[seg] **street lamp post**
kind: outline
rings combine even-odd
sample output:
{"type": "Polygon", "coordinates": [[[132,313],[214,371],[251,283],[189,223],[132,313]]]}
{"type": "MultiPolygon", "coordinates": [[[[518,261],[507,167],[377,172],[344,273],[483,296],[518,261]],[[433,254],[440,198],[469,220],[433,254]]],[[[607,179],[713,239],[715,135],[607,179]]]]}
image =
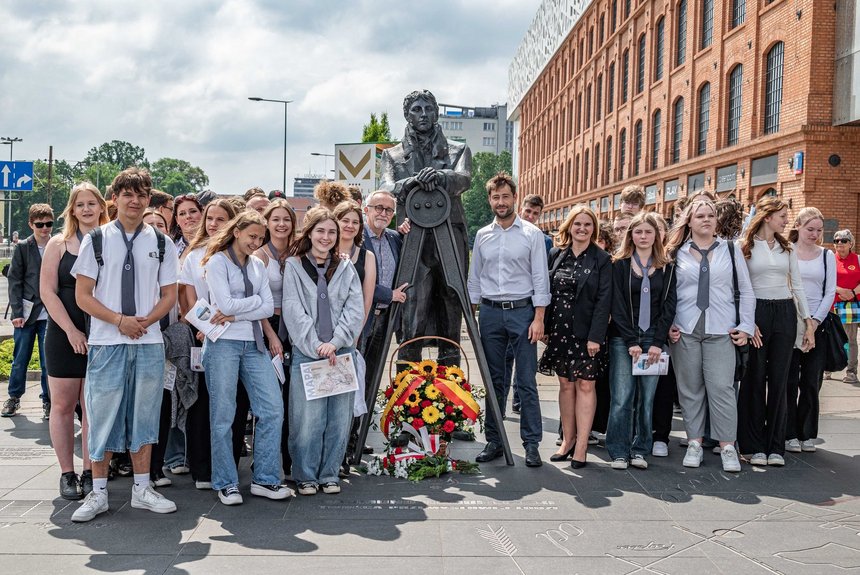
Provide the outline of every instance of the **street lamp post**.
{"type": "MultiPolygon", "coordinates": [[[[5,218],[4,227],[6,232],[9,236],[11,242],[11,233],[9,229],[11,226],[11,206],[10,202],[11,198],[11,192],[7,190],[4,193],[5,202],[3,202],[4,206],[5,218]]],[[[22,138],[14,137],[0,137],[0,143],[10,146],[10,162],[13,162],[13,153],[14,143],[23,141],[22,138]]]]}
{"type": "Polygon", "coordinates": [[[248,97],[249,100],[257,102],[272,102],[284,104],[284,148],[283,171],[283,187],[282,191],[286,194],[287,168],[287,112],[288,104],[294,101],[290,100],[270,99],[258,97],[248,97]]]}
{"type": "Polygon", "coordinates": [[[7,137],[0,137],[0,141],[4,145],[10,145],[10,162],[13,161],[13,151],[14,143],[24,141],[20,138],[16,137],[11,138],[7,137]]]}
{"type": "Polygon", "coordinates": [[[324,172],[327,178],[329,171],[327,167],[327,158],[332,157],[330,158],[335,158],[335,154],[330,154],[315,152],[311,152],[310,155],[315,156],[319,156],[324,157],[324,172]]]}

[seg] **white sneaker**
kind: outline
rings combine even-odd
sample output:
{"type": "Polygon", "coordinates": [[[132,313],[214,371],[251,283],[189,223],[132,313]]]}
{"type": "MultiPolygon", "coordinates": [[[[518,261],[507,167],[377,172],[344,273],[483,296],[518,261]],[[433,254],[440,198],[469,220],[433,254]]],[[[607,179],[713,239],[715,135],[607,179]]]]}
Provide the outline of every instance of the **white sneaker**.
{"type": "Polygon", "coordinates": [[[177,509],[175,503],[169,500],[154,490],[151,486],[147,485],[144,489],[140,490],[132,488],[131,506],[134,508],[151,510],[150,511],[163,514],[175,512],[177,509]]]}
{"type": "Polygon", "coordinates": [[[691,439],[688,443],[688,447],[683,462],[683,467],[698,468],[703,460],[703,450],[700,442],[691,439]]]}
{"type": "Polygon", "coordinates": [[[731,445],[726,445],[720,452],[723,470],[727,472],[741,472],[741,465],[735,448],[731,445]]]}
{"type": "Polygon", "coordinates": [[[785,465],[785,460],[781,455],[777,454],[770,454],[767,458],[767,465],[770,466],[780,466],[780,467],[785,465]]]}
{"type": "Polygon", "coordinates": [[[811,439],[801,441],[801,450],[804,452],[815,452],[816,450],[815,440],[811,439]]]}
{"type": "Polygon", "coordinates": [[[628,466],[628,461],[623,458],[616,458],[610,464],[612,469],[625,470],[628,466]]]}
{"type": "Polygon", "coordinates": [[[341,490],[340,484],[336,482],[327,482],[320,486],[323,493],[328,494],[340,494],[341,490]]]}
{"type": "Polygon", "coordinates": [[[195,488],[199,490],[211,490],[212,488],[212,483],[209,481],[195,481],[195,488]]]}
{"type": "Polygon", "coordinates": [[[177,475],[181,475],[190,473],[190,469],[187,465],[179,464],[169,468],[170,473],[177,475]]]}
{"type": "Polygon", "coordinates": [[[243,503],[243,499],[241,494],[236,486],[229,486],[218,491],[219,500],[225,505],[231,506],[234,505],[239,505],[243,503]]]}
{"type": "Polygon", "coordinates": [[[282,500],[292,497],[294,494],[293,490],[283,485],[264,485],[251,482],[251,494],[257,496],[268,498],[274,500],[282,500]]]}
{"type": "Polygon", "coordinates": [[[587,442],[588,445],[598,445],[599,443],[599,437],[597,433],[598,432],[591,431],[589,434],[587,442]]]}
{"type": "Polygon", "coordinates": [[[789,452],[795,453],[799,453],[803,450],[800,442],[797,438],[791,439],[785,442],[785,450],[789,452]]]}
{"type": "Polygon", "coordinates": [[[652,456],[659,457],[668,457],[668,443],[660,441],[654,441],[652,448],[652,456]]]}
{"type": "Polygon", "coordinates": [[[715,455],[720,455],[722,449],[720,445],[718,444],[712,448],[712,453],[715,455]]]}
{"type": "Polygon", "coordinates": [[[72,522],[85,522],[90,521],[98,515],[109,510],[107,490],[92,490],[83,501],[81,505],[73,514],[71,518],[72,522]]]}
{"type": "Polygon", "coordinates": [[[752,455],[749,460],[750,464],[756,466],[763,466],[767,465],[768,461],[767,460],[767,456],[763,453],[759,452],[752,455]]]}
{"type": "Polygon", "coordinates": [[[172,485],[172,480],[167,477],[162,475],[163,476],[157,477],[154,481],[150,481],[151,485],[155,487],[166,487],[172,485]]]}
{"type": "Polygon", "coordinates": [[[639,469],[643,469],[643,470],[648,468],[648,463],[642,455],[636,454],[638,455],[633,455],[629,463],[632,466],[639,469]]]}

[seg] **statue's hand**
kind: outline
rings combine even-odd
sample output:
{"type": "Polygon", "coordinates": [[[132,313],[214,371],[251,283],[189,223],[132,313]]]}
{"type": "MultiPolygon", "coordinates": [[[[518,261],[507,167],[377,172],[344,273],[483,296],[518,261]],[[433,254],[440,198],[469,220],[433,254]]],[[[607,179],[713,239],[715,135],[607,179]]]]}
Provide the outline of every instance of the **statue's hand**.
{"type": "Polygon", "coordinates": [[[431,167],[425,167],[416,174],[416,178],[425,188],[429,185],[434,184],[436,179],[437,170],[431,167]]]}

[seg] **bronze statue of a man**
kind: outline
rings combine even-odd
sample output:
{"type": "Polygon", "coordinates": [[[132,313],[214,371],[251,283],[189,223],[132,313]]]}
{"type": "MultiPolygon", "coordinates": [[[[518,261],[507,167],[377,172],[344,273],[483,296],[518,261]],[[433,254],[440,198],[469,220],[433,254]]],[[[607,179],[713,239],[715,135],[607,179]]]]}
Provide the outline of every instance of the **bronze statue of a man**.
{"type": "MultiPolygon", "coordinates": [[[[397,224],[400,225],[405,217],[405,202],[409,193],[418,186],[424,189],[442,188],[451,200],[450,220],[457,253],[438,253],[432,232],[428,230],[419,259],[414,283],[409,296],[400,313],[400,330],[403,340],[421,336],[440,336],[459,342],[462,317],[461,307],[456,293],[446,285],[440,258],[459,258],[463,271],[467,271],[468,238],[464,211],[460,197],[471,185],[471,152],[466,144],[446,139],[438,123],[439,107],[433,94],[426,90],[410,92],[404,99],[403,110],[407,124],[404,137],[401,143],[384,151],[382,158],[382,188],[391,191],[397,198],[397,224]]],[[[459,349],[449,344],[439,341],[439,361],[445,365],[459,364],[459,349]]],[[[426,340],[406,347],[400,352],[400,360],[419,361],[426,340]]]]}

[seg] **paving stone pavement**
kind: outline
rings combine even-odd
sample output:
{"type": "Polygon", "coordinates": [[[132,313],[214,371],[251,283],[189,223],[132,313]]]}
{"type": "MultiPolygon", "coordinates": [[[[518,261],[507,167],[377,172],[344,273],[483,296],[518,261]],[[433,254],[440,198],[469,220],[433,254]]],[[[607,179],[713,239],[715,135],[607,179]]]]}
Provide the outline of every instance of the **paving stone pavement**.
{"type": "MultiPolygon", "coordinates": [[[[451,475],[418,483],[352,473],[340,495],[320,495],[273,503],[249,495],[249,460],[244,458],[240,475],[246,504],[229,508],[219,504],[214,493],[195,490],[188,475],[172,477],[174,485],[160,490],[179,504],[177,514],[157,515],[129,507],[131,479],[119,478],[109,483],[111,511],[84,525],[69,521],[78,504],[57,498],[59,470],[50,445],[47,422],[41,421],[37,382],[30,382],[19,417],[0,419],[0,562],[3,574],[112,572],[156,574],[317,573],[482,573],[531,575],[544,573],[619,574],[797,574],[860,573],[860,445],[860,387],[831,380],[822,389],[821,439],[816,454],[787,454],[785,468],[756,468],[744,465],[741,474],[722,473],[718,456],[707,453],[701,469],[682,468],[681,423],[676,414],[669,458],[650,458],[649,470],[611,470],[603,447],[590,448],[587,468],[574,471],[568,465],[550,463],[557,425],[556,385],[548,378],[539,378],[544,423],[543,468],[525,468],[516,414],[505,421],[517,464],[510,468],[500,461],[482,465],[480,476],[451,475]]],[[[454,457],[473,458],[484,445],[479,442],[452,444],[454,457]]],[[[379,449],[383,438],[372,432],[370,442],[379,449]]]]}

